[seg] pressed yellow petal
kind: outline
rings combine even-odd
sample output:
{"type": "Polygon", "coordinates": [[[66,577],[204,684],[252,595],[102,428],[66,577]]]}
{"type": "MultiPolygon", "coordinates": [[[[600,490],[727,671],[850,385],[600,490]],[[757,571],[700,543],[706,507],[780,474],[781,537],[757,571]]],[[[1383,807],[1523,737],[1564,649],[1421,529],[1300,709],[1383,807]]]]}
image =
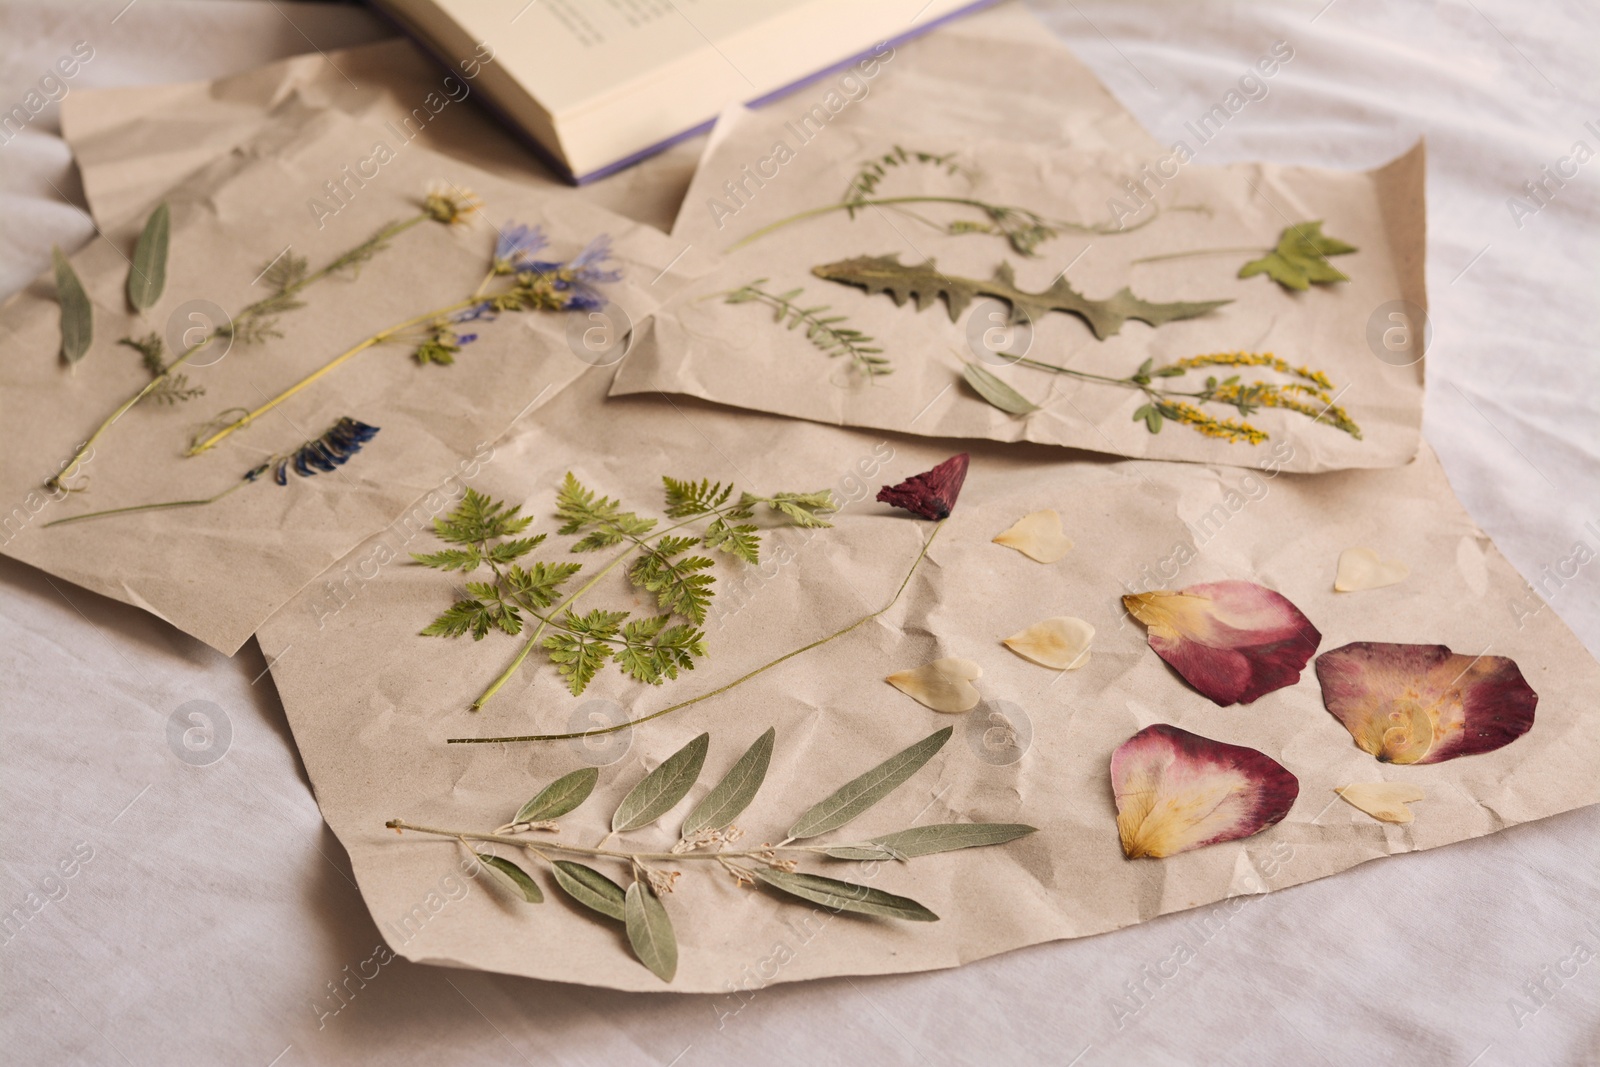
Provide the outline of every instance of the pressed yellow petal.
{"type": "Polygon", "coordinates": [[[1063,670],[1080,668],[1089,662],[1090,646],[1096,631],[1092,625],[1081,619],[1070,617],[1051,617],[1003,640],[1006,646],[1027,659],[1053,669],[1063,670]]]}
{"type": "Polygon", "coordinates": [[[1045,509],[1025,516],[1008,529],[993,539],[994,543],[1013,548],[1035,560],[1047,564],[1057,562],[1073,547],[1073,542],[1063,535],[1060,515],[1052,509],[1045,509]]]}
{"type": "Polygon", "coordinates": [[[1425,799],[1425,792],[1420,788],[1411,784],[1395,782],[1365,782],[1335,788],[1335,792],[1347,802],[1376,819],[1390,823],[1407,824],[1413,821],[1413,814],[1406,804],[1425,799]]]}
{"type": "Polygon", "coordinates": [[[974,661],[956,657],[946,657],[914,669],[898,672],[887,676],[886,681],[919,702],[936,711],[947,713],[969,712],[980,701],[980,693],[970,682],[982,676],[981,667],[974,661]]]}
{"type": "Polygon", "coordinates": [[[1410,573],[1408,565],[1399,560],[1383,560],[1372,548],[1354,547],[1343,551],[1339,558],[1334,587],[1335,591],[1346,592],[1381,588],[1397,584],[1405,579],[1410,573]]]}

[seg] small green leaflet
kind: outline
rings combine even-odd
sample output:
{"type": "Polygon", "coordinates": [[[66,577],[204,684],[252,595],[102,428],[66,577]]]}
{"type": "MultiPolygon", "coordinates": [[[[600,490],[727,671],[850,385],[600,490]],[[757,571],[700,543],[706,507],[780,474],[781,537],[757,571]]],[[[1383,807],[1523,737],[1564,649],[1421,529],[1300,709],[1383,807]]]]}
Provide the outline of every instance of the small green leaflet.
{"type": "Polygon", "coordinates": [[[160,298],[165,287],[170,231],[170,213],[168,205],[163,201],[151,214],[137,242],[127,281],[127,294],[129,302],[135,310],[142,312],[156,303],[160,298]]]}
{"type": "Polygon", "coordinates": [[[82,358],[89,348],[92,340],[93,315],[90,300],[80,280],[64,254],[55,246],[51,246],[60,312],[61,358],[69,364],[74,364],[82,358]]]}
{"type": "Polygon", "coordinates": [[[1035,832],[1035,827],[1019,824],[987,823],[951,823],[921,826],[874,838],[861,844],[830,847],[825,854],[834,858],[860,860],[897,859],[903,860],[960,849],[1004,843],[1035,832]]]}
{"type": "Polygon", "coordinates": [[[677,679],[680,670],[694,670],[694,657],[707,655],[703,632],[685,624],[668,625],[671,615],[661,615],[646,619],[629,621],[621,630],[623,647],[613,653],[623,673],[639,681],[659,685],[669,679],[677,679]]]}
{"type": "Polygon", "coordinates": [[[1013,416],[1023,416],[1041,409],[988,370],[973,363],[964,363],[962,375],[969,385],[989,404],[1013,416]]]}
{"type": "Polygon", "coordinates": [[[902,751],[853,780],[807,811],[789,830],[788,836],[794,839],[803,839],[817,836],[843,826],[881,800],[905,781],[932,758],[951,737],[954,728],[946,727],[902,751]]]}
{"type": "Polygon", "coordinates": [[[505,878],[512,886],[516,888],[527,902],[536,904],[544,901],[543,893],[531,877],[516,864],[500,857],[484,853],[475,853],[480,860],[505,878]]]}
{"type": "Polygon", "coordinates": [[[512,823],[528,823],[554,819],[573,811],[589,797],[598,781],[599,771],[597,767],[586,767],[561,777],[542,790],[519,809],[512,823]]]}
{"type": "Polygon", "coordinates": [[[682,826],[682,838],[686,840],[701,832],[720,830],[729,826],[753,801],[767,773],[775,738],[775,728],[768,728],[747,750],[718,784],[697,803],[682,826]]]}
{"type": "Polygon", "coordinates": [[[1138,408],[1133,414],[1133,421],[1144,421],[1150,433],[1155,434],[1160,432],[1163,421],[1163,416],[1159,407],[1155,404],[1148,403],[1138,408]]]}
{"type": "Polygon", "coordinates": [[[675,975],[677,963],[677,948],[674,933],[668,914],[658,898],[643,884],[636,881],[629,886],[625,893],[624,918],[628,939],[636,957],[661,980],[669,983],[675,975]]]}
{"type": "Polygon", "coordinates": [[[559,860],[552,863],[554,877],[559,887],[577,902],[605,916],[620,921],[625,921],[625,893],[623,889],[604,875],[582,864],[570,861],[559,860]]]}
{"type": "Polygon", "coordinates": [[[793,896],[838,910],[916,921],[937,921],[939,916],[912,899],[891,894],[869,887],[817,875],[766,868],[752,868],[755,876],[773,887],[793,896]]]}
{"type": "Polygon", "coordinates": [[[702,556],[690,556],[679,559],[675,558],[700,543],[700,538],[668,535],[659,539],[654,546],[646,546],[628,571],[631,583],[656,595],[659,608],[685,616],[698,624],[704,622],[713,593],[714,575],[703,573],[714,566],[712,559],[702,556]]]}
{"type": "Polygon", "coordinates": [[[1322,220],[1297,223],[1284,229],[1274,250],[1263,257],[1246,263],[1238,272],[1238,277],[1245,278],[1264,273],[1287,290],[1306,291],[1311,284],[1325,285],[1348,280],[1348,276],[1330,264],[1327,257],[1357,252],[1356,247],[1340,240],[1321,234],[1322,220]]]}
{"type": "Polygon", "coordinates": [[[619,833],[639,828],[654,822],[678,803],[690,790],[700,774],[709,747],[709,733],[702,733],[648,774],[624,798],[613,817],[612,832],[619,833]]]}

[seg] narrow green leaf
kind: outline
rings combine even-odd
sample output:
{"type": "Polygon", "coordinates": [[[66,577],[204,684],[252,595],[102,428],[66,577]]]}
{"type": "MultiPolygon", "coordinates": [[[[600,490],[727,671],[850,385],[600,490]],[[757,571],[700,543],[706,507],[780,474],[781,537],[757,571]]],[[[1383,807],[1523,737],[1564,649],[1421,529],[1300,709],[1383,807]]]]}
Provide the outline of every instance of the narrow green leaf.
{"type": "Polygon", "coordinates": [[[128,300],[135,310],[142,312],[160,300],[165,285],[170,231],[170,213],[168,205],[163,201],[151,214],[137,242],[127,282],[128,300]]]}
{"type": "Polygon", "coordinates": [[[709,745],[709,734],[702,733],[648,774],[624,797],[612,820],[612,830],[616,833],[632,830],[652,823],[676,805],[691,789],[700,774],[709,745]]]}
{"type": "Polygon", "coordinates": [[[66,257],[58,247],[52,246],[52,252],[60,311],[61,355],[68,364],[74,364],[84,356],[91,344],[93,319],[92,307],[85,289],[66,257]]]}
{"type": "Polygon", "coordinates": [[[1144,418],[1148,431],[1153,434],[1158,434],[1161,430],[1163,419],[1161,411],[1152,405],[1146,412],[1144,418]]]}
{"type": "Polygon", "coordinates": [[[813,874],[782,871],[770,868],[754,868],[753,873],[764,882],[790,895],[840,911],[846,911],[916,921],[937,921],[939,916],[912,899],[891,894],[869,887],[813,874]]]}
{"type": "Polygon", "coordinates": [[[953,727],[945,727],[902,751],[848,783],[806,812],[789,830],[789,838],[800,839],[814,837],[845,825],[889,794],[931,759],[949,739],[953,732],[953,727]]]}
{"type": "Polygon", "coordinates": [[[584,865],[570,861],[553,861],[553,872],[558,886],[572,898],[592,910],[618,921],[625,921],[625,891],[606,876],[584,865]]]}
{"type": "Polygon", "coordinates": [[[963,375],[968,384],[985,400],[993,406],[1013,416],[1023,416],[1041,409],[993,374],[976,364],[968,363],[963,366],[963,375]]]}
{"type": "Polygon", "coordinates": [[[528,903],[543,903],[544,898],[541,890],[531,877],[516,864],[500,857],[484,853],[475,853],[481,861],[507,879],[521,894],[528,903]]]}
{"type": "Polygon", "coordinates": [[[636,957],[662,981],[671,982],[675,974],[677,963],[677,947],[670,919],[659,899],[640,882],[634,882],[625,890],[624,917],[628,939],[636,957]]]}
{"type": "Polygon", "coordinates": [[[775,728],[768,728],[747,750],[718,784],[692,809],[682,828],[682,838],[687,839],[702,831],[719,830],[728,827],[752,802],[767,773],[775,737],[775,728]]]}
{"type": "Polygon", "coordinates": [[[554,819],[571,812],[581,805],[589,796],[597,783],[599,772],[598,767],[587,767],[568,774],[551,783],[521,807],[513,819],[514,823],[531,822],[554,819]]]}
{"type": "Polygon", "coordinates": [[[1034,832],[1037,828],[1021,824],[977,823],[952,823],[927,825],[873,838],[868,842],[858,845],[843,845],[828,849],[826,853],[829,857],[845,859],[876,859],[889,858],[906,859],[967,848],[1004,843],[1034,832]]]}

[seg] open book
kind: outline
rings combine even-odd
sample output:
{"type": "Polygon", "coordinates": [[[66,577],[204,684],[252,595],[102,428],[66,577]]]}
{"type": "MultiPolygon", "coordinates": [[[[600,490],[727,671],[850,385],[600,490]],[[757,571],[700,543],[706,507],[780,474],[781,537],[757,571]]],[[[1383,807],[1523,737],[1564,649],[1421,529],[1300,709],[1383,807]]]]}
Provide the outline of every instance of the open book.
{"type": "MultiPolygon", "coordinates": [[[[836,70],[840,72],[840,86],[818,87],[818,107],[836,111],[865,93],[895,44],[954,16],[985,6],[994,0],[602,0],[373,0],[373,4],[448,64],[510,122],[526,134],[557,171],[579,183],[606,175],[707,127],[726,104],[758,104],[836,70]]],[[[454,96],[461,86],[444,86],[454,96]]]]}

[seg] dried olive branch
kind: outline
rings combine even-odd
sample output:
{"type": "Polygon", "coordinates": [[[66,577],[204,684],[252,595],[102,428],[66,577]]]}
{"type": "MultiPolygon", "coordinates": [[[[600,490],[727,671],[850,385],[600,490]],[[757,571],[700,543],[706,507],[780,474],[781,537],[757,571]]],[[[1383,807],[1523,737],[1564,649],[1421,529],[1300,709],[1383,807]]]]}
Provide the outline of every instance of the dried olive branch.
{"type": "MultiPolygon", "coordinates": [[[[942,520],[933,528],[893,596],[883,607],[854,621],[850,625],[776,658],[717,688],[636,719],[606,727],[568,733],[481,738],[449,738],[448,744],[480,744],[563,740],[604,735],[626,729],[660,718],[722,694],[791,659],[845,635],[888,612],[900,599],[943,525],[942,520]]],[[[528,650],[523,651],[524,659],[528,650]]]]}
{"type": "Polygon", "coordinates": [[[523,847],[535,852],[552,851],[618,859],[676,861],[681,860],[718,860],[730,858],[761,858],[770,853],[782,851],[795,852],[824,853],[834,845],[799,845],[789,844],[765,845],[756,849],[709,852],[675,852],[625,851],[565,844],[541,838],[532,840],[526,837],[500,833],[488,833],[453,830],[414,824],[398,819],[391,819],[385,823],[386,828],[402,831],[406,830],[451,838],[474,840],[523,847]]]}
{"type": "Polygon", "coordinates": [[[318,270],[289,281],[272,294],[246,307],[230,323],[213,328],[201,340],[178,355],[154,374],[149,382],[115,409],[76,450],[66,466],[44,484],[50,490],[66,489],[65,480],[78,471],[95,444],[124,414],[147,397],[164,387],[175,372],[185,365],[215,339],[225,334],[244,334],[250,325],[263,316],[290,306],[293,297],[310,286],[352,265],[368,260],[391,239],[434,215],[427,209],[415,216],[387,225],[367,239],[334,259],[318,270]]]}

